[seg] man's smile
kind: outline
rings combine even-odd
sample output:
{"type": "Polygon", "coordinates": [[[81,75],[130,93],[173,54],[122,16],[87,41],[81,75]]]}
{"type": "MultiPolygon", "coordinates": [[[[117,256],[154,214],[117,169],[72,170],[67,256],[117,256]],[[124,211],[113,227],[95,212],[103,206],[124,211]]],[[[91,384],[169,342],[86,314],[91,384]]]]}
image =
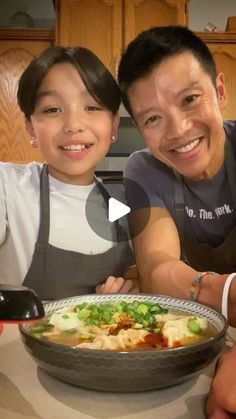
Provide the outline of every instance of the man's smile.
{"type": "Polygon", "coordinates": [[[192,151],[196,146],[197,148],[197,146],[202,138],[203,137],[196,139],[185,145],[177,148],[171,151],[174,151],[180,153],[184,153],[192,151]]]}

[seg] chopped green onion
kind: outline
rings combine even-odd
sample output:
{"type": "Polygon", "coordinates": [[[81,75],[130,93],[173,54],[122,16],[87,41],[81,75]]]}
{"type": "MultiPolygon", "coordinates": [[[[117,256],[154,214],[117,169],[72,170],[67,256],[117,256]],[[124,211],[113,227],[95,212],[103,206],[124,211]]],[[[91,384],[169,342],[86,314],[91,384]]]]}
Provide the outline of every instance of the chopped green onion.
{"type": "Polygon", "coordinates": [[[196,317],[192,317],[188,319],[188,321],[187,325],[190,331],[196,334],[201,334],[203,331],[197,318],[196,317]]]}

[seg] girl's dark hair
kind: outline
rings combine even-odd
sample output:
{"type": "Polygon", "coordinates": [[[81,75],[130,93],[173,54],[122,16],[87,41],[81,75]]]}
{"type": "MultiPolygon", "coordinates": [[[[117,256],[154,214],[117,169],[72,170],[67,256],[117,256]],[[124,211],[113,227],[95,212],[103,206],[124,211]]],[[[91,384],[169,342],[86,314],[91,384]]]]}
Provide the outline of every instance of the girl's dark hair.
{"type": "Polygon", "coordinates": [[[163,59],[188,51],[193,54],[200,64],[203,69],[210,77],[216,88],[216,78],[217,74],[216,67],[213,57],[207,46],[202,40],[186,27],[174,26],[153,27],[141,33],[129,44],[120,61],[118,72],[118,83],[121,90],[121,94],[122,100],[128,112],[132,115],[132,111],[130,107],[128,96],[128,88],[138,79],[146,76],[152,71],[154,67],[159,65],[163,59]]]}
{"type": "Polygon", "coordinates": [[[32,61],[23,73],[19,81],[17,96],[18,104],[28,120],[34,112],[38,90],[44,78],[52,66],[59,63],[70,63],[77,69],[86,87],[92,96],[102,105],[108,109],[114,114],[118,111],[120,104],[120,94],[118,86],[115,80],[110,72],[95,54],[87,48],[79,47],[63,47],[57,46],[48,48],[32,61]]]}

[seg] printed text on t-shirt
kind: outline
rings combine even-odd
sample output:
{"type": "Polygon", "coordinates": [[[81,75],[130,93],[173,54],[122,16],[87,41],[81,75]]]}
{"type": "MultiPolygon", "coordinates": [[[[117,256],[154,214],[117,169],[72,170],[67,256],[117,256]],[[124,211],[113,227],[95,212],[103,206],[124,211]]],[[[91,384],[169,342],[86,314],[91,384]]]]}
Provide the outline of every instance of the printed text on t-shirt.
{"type": "Polygon", "coordinates": [[[225,204],[221,206],[216,208],[215,208],[213,212],[202,208],[196,209],[192,209],[186,206],[185,207],[186,212],[189,217],[192,218],[196,218],[196,217],[203,220],[209,220],[217,218],[230,214],[234,211],[228,204],[225,204]]]}

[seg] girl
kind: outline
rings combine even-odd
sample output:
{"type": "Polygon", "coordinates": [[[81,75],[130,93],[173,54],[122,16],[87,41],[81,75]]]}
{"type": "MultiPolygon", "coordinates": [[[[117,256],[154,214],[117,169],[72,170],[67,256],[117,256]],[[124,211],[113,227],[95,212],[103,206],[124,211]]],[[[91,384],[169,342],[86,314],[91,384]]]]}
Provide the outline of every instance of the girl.
{"type": "Polygon", "coordinates": [[[119,89],[111,74],[97,57],[89,49],[79,48],[52,47],[46,50],[31,62],[20,79],[18,91],[18,103],[26,118],[26,127],[31,137],[31,146],[39,147],[46,162],[44,165],[33,162],[26,165],[19,165],[8,163],[0,163],[0,280],[4,283],[22,284],[35,290],[41,299],[53,299],[94,292],[96,288],[105,293],[104,287],[98,285],[104,283],[108,275],[114,275],[107,280],[105,290],[127,292],[134,290],[134,282],[113,277],[124,274],[128,266],[133,265],[133,255],[129,244],[125,227],[116,223],[110,223],[107,218],[107,207],[110,193],[94,175],[95,168],[108,151],[111,141],[115,140],[119,121],[118,110],[120,103],[119,89]],[[89,207],[89,213],[94,213],[93,222],[101,227],[104,234],[99,235],[90,226],[84,210],[89,207]]]}

